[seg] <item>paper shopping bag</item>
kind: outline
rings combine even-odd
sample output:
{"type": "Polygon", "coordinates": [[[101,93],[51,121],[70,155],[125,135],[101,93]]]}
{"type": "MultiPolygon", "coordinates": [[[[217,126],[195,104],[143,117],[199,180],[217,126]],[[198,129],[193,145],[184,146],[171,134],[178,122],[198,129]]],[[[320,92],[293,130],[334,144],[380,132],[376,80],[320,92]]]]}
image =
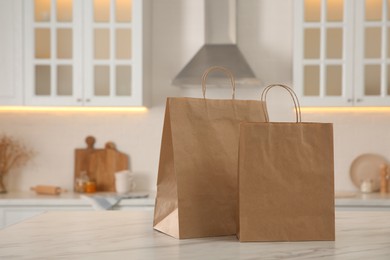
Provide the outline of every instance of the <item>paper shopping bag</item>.
{"type": "Polygon", "coordinates": [[[335,240],[334,193],[333,129],[332,123],[301,123],[299,103],[292,89],[282,85],[272,85],[264,89],[261,100],[265,101],[268,91],[275,86],[280,86],[288,90],[293,98],[297,114],[295,123],[277,123],[269,122],[266,108],[264,108],[266,123],[242,123],[240,127],[239,154],[239,219],[237,235],[240,241],[297,241],[320,240],[335,240]]]}
{"type": "Polygon", "coordinates": [[[212,67],[204,73],[202,82],[203,98],[168,98],[166,104],[157,185],[157,191],[153,225],[155,229],[176,238],[189,238],[215,236],[232,235],[236,234],[237,208],[237,161],[239,134],[239,123],[245,121],[264,121],[262,102],[251,100],[238,100],[234,99],[235,88],[233,76],[230,71],[222,67],[212,67]],[[205,99],[206,83],[208,73],[214,70],[220,70],[229,76],[233,87],[233,99],[225,100],[205,99]]]}

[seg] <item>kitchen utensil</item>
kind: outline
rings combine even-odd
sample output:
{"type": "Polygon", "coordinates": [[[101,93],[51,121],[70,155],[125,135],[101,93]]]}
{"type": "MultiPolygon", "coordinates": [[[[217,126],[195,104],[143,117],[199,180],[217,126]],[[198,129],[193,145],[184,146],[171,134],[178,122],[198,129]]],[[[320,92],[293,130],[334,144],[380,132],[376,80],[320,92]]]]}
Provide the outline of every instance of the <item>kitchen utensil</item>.
{"type": "Polygon", "coordinates": [[[364,181],[372,180],[372,191],[374,192],[379,191],[380,185],[380,166],[383,164],[387,164],[387,160],[380,155],[376,154],[364,154],[357,157],[352,163],[350,169],[350,176],[352,181],[357,188],[361,189],[361,186],[364,181]]]}
{"type": "Polygon", "coordinates": [[[68,190],[64,189],[63,189],[57,186],[42,185],[38,185],[35,187],[31,187],[30,189],[35,191],[37,194],[52,195],[59,195],[62,193],[60,192],[65,192],[68,190]]]}

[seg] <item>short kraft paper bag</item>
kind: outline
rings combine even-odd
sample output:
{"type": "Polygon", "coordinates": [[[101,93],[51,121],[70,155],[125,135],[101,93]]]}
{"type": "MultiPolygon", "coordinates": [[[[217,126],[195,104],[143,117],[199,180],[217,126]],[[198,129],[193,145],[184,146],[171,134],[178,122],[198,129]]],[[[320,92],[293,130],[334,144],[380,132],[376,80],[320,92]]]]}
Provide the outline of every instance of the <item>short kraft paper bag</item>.
{"type": "Polygon", "coordinates": [[[241,123],[240,128],[239,155],[239,221],[237,235],[240,241],[298,241],[335,240],[334,191],[333,129],[333,125],[329,123],[305,123],[301,122],[299,102],[294,92],[289,87],[282,85],[271,85],[264,89],[261,100],[265,102],[268,91],[275,86],[282,87],[289,91],[294,101],[296,112],[296,123],[277,123],[269,122],[266,106],[264,107],[266,123],[241,123]]]}
{"type": "Polygon", "coordinates": [[[237,212],[237,163],[239,132],[239,123],[245,121],[264,121],[263,105],[261,101],[234,99],[235,87],[234,78],[230,71],[222,67],[212,67],[203,74],[202,82],[203,98],[167,98],[162,138],[157,185],[157,192],[153,228],[176,238],[194,238],[215,236],[232,235],[236,234],[237,212]],[[221,100],[205,99],[206,88],[205,84],[208,73],[213,70],[220,70],[229,76],[233,87],[233,100],[221,100]]]}

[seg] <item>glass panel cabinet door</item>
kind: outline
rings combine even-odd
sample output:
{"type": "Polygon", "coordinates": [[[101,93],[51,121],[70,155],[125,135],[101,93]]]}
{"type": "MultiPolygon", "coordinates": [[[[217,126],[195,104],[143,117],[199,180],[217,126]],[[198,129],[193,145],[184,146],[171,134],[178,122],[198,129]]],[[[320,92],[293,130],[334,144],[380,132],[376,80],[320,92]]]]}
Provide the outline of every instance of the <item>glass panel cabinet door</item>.
{"type": "Polygon", "coordinates": [[[331,106],[335,105],[342,106],[347,105],[352,102],[351,93],[347,86],[351,84],[351,71],[348,64],[351,60],[352,54],[350,48],[346,47],[352,42],[351,26],[352,28],[351,0],[299,0],[295,2],[295,25],[294,35],[295,43],[294,56],[294,86],[303,106],[331,106]]]}
{"type": "Polygon", "coordinates": [[[390,106],[390,84],[389,80],[390,52],[390,23],[390,0],[358,0],[356,3],[356,59],[355,67],[356,83],[355,98],[357,105],[364,106],[390,106]]]}
{"type": "Polygon", "coordinates": [[[144,8],[150,9],[150,1],[144,0],[25,0],[25,7],[25,42],[26,63],[25,67],[26,75],[26,105],[35,105],[108,106],[138,106],[144,104],[144,86],[143,63],[145,32],[143,25],[146,18],[144,8]]]}
{"type": "Polygon", "coordinates": [[[90,11],[86,17],[85,29],[87,40],[85,41],[86,59],[85,68],[87,72],[85,80],[85,96],[87,101],[92,105],[104,106],[110,104],[115,100],[114,105],[125,106],[133,103],[137,96],[138,91],[133,88],[139,74],[136,67],[140,65],[140,56],[133,50],[137,44],[139,35],[135,36],[138,32],[134,19],[139,19],[135,10],[140,10],[140,6],[141,2],[137,0],[91,0],[86,1],[90,6],[86,9],[90,11]]]}
{"type": "Polygon", "coordinates": [[[79,85],[76,84],[76,79],[80,77],[81,69],[80,40],[80,8],[75,0],[30,0],[25,2],[25,20],[26,41],[32,40],[30,44],[26,44],[26,105],[72,105],[81,104],[82,96],[82,92],[79,85]]]}
{"type": "Polygon", "coordinates": [[[303,105],[310,106],[390,106],[390,100],[390,0],[296,0],[295,5],[295,16],[294,83],[303,105]]]}

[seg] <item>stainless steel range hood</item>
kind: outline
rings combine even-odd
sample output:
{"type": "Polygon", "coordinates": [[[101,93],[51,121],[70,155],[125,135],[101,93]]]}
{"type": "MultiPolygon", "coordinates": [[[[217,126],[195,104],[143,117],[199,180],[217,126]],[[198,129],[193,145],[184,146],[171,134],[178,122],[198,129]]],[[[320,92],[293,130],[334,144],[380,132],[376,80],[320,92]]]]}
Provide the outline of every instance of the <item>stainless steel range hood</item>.
{"type": "MultiPolygon", "coordinates": [[[[177,86],[188,87],[201,84],[201,77],[205,70],[212,66],[223,66],[233,71],[236,79],[236,85],[245,86],[256,86],[260,85],[260,81],[258,80],[236,44],[236,0],[205,0],[205,43],[196,54],[179,73],[175,78],[172,83],[177,86]]],[[[209,75],[207,84],[220,87],[229,84],[224,74],[216,72],[209,75]]]]}

